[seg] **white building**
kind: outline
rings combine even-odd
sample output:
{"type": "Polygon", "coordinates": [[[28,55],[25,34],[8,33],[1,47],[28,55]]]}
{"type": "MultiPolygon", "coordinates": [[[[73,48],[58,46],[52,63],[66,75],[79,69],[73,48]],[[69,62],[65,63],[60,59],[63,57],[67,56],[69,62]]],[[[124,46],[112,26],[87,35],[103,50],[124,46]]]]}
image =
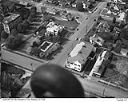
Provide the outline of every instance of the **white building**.
{"type": "Polygon", "coordinates": [[[103,72],[99,73],[100,68],[103,63],[103,61],[107,60],[109,53],[108,51],[104,51],[100,53],[97,59],[97,60],[94,65],[89,75],[88,79],[90,79],[93,75],[94,74],[99,77],[100,77],[102,73],[103,72]]]}
{"type": "Polygon", "coordinates": [[[54,51],[58,49],[57,48],[61,47],[60,46],[58,43],[54,43],[46,41],[44,42],[43,42],[39,48],[40,48],[41,52],[40,51],[39,55],[41,58],[46,57],[54,51]]]}
{"type": "Polygon", "coordinates": [[[83,66],[87,60],[87,59],[92,51],[93,51],[93,47],[94,49],[93,45],[89,44],[91,43],[85,42],[87,43],[83,42],[80,42],[80,43],[76,45],[74,49],[73,49],[69,55],[68,59],[66,60],[65,67],[71,69],[75,70],[79,72],[82,71],[83,67],[83,66]]]}
{"type": "Polygon", "coordinates": [[[61,32],[64,28],[64,26],[58,25],[54,23],[56,22],[50,22],[47,26],[45,35],[48,36],[51,34],[57,36],[59,32],[61,32]]]}
{"type": "Polygon", "coordinates": [[[94,45],[97,44],[100,46],[102,46],[104,42],[104,40],[100,37],[98,35],[94,34],[94,35],[90,37],[90,43],[94,45]]]}

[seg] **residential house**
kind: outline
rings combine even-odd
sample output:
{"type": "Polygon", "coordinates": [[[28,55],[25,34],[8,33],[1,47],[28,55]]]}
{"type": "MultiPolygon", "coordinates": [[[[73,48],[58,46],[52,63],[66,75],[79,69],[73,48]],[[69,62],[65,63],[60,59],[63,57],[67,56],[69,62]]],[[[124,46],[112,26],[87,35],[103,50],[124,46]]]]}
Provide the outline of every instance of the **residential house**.
{"type": "Polygon", "coordinates": [[[54,23],[56,22],[50,22],[47,26],[45,35],[48,36],[51,34],[55,36],[57,36],[59,32],[61,32],[64,28],[64,26],[58,25],[54,23]]]}
{"type": "Polygon", "coordinates": [[[66,67],[70,69],[71,69],[75,70],[79,72],[82,71],[85,64],[88,59],[89,56],[94,49],[93,45],[92,45],[88,42],[80,42],[80,44],[79,42],[71,52],[69,55],[69,56],[66,61],[65,66],[66,67]]]}
{"type": "Polygon", "coordinates": [[[11,29],[15,27],[16,27],[17,24],[22,21],[22,19],[20,15],[19,14],[15,14],[11,13],[9,16],[4,18],[3,22],[4,24],[9,26],[9,29],[11,29]]]}

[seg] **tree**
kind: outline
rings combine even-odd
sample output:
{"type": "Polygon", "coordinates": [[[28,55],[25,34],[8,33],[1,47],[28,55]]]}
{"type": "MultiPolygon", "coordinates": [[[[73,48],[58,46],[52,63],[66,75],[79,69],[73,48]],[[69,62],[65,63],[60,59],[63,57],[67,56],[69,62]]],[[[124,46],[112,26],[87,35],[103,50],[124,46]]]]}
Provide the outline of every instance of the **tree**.
{"type": "Polygon", "coordinates": [[[76,7],[78,11],[83,12],[84,11],[83,4],[82,2],[77,2],[76,7]]]}
{"type": "Polygon", "coordinates": [[[52,0],[52,3],[56,5],[57,7],[59,4],[58,0],[52,0]]]}
{"type": "Polygon", "coordinates": [[[125,28],[121,30],[120,34],[120,38],[124,38],[124,39],[128,40],[128,29],[126,28],[125,28]]]}
{"type": "Polygon", "coordinates": [[[49,20],[55,21],[55,18],[49,15],[45,15],[44,17],[44,21],[51,21],[49,20]]]}
{"type": "Polygon", "coordinates": [[[4,24],[0,23],[0,35],[4,29],[3,25],[4,24]]]}
{"type": "Polygon", "coordinates": [[[115,46],[114,50],[116,53],[120,53],[122,46],[121,47],[122,43],[121,40],[117,40],[116,42],[116,46],[115,46]]]}
{"type": "Polygon", "coordinates": [[[115,25],[116,21],[116,17],[113,17],[113,22],[115,25]]]}
{"type": "Polygon", "coordinates": [[[126,17],[126,21],[128,24],[128,12],[127,10],[126,17]]]}
{"type": "Polygon", "coordinates": [[[33,18],[34,17],[37,11],[37,9],[34,5],[32,8],[31,6],[30,13],[33,18]]]}
{"type": "Polygon", "coordinates": [[[123,2],[128,3],[128,1],[126,0],[122,0],[123,2]]]}
{"type": "Polygon", "coordinates": [[[126,28],[124,27],[127,26],[127,23],[123,22],[125,21],[122,21],[119,26],[120,29],[126,28]]]}
{"type": "Polygon", "coordinates": [[[12,29],[11,31],[11,35],[16,36],[18,33],[19,32],[15,29],[12,29]]]}
{"type": "Polygon", "coordinates": [[[26,28],[23,24],[24,23],[19,23],[17,26],[17,31],[20,33],[24,33],[24,32],[26,28]]]}
{"type": "Polygon", "coordinates": [[[6,39],[9,37],[9,34],[7,33],[3,30],[1,34],[1,38],[6,39]]]}
{"type": "Polygon", "coordinates": [[[30,14],[30,13],[29,9],[23,8],[23,7],[19,9],[18,8],[18,12],[19,12],[21,17],[22,17],[23,20],[28,18],[30,14]]]}
{"type": "Polygon", "coordinates": [[[75,0],[67,0],[70,1],[70,5],[71,5],[77,1],[75,0]]]}
{"type": "Polygon", "coordinates": [[[109,30],[110,28],[110,32],[113,32],[114,28],[113,24],[112,26],[111,24],[109,30]]]}
{"type": "Polygon", "coordinates": [[[90,9],[92,9],[94,7],[93,3],[89,3],[91,4],[87,7],[90,9]]]}
{"type": "Polygon", "coordinates": [[[0,14],[0,21],[1,23],[4,18],[3,15],[0,14]]]}
{"type": "Polygon", "coordinates": [[[66,16],[68,20],[69,21],[73,21],[74,19],[74,18],[71,13],[68,13],[66,16]]]}
{"type": "Polygon", "coordinates": [[[46,7],[42,6],[41,9],[41,11],[44,15],[46,12],[46,7]]]}
{"type": "Polygon", "coordinates": [[[125,4],[124,7],[125,10],[128,9],[128,4],[125,4]]]}
{"type": "Polygon", "coordinates": [[[16,36],[10,35],[7,40],[6,43],[7,48],[14,50],[18,48],[19,48],[19,47],[23,42],[23,36],[19,35],[16,36]]]}
{"type": "Polygon", "coordinates": [[[35,46],[35,47],[32,48],[30,54],[33,55],[38,56],[40,52],[40,49],[39,48],[35,46]]]}
{"type": "Polygon", "coordinates": [[[34,18],[30,15],[27,20],[28,20],[29,23],[31,23],[33,19],[34,18]]]}
{"type": "Polygon", "coordinates": [[[102,32],[97,34],[106,41],[111,41],[113,37],[112,33],[110,32],[102,32]]]}
{"type": "Polygon", "coordinates": [[[28,20],[24,20],[23,23],[22,23],[25,28],[27,28],[29,25],[29,21],[28,20]]]}
{"type": "Polygon", "coordinates": [[[125,38],[121,38],[122,44],[122,48],[128,49],[128,40],[124,39],[125,38]]]}

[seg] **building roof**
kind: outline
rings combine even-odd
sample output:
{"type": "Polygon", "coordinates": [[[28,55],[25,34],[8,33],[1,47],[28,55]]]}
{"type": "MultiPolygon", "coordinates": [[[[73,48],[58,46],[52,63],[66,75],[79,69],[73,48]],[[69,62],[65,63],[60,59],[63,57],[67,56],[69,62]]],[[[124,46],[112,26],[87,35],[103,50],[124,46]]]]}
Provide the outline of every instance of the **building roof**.
{"type": "Polygon", "coordinates": [[[106,59],[107,59],[109,55],[109,52],[105,51],[104,51],[100,53],[98,57],[96,62],[95,63],[93,67],[93,72],[98,72],[100,67],[102,64],[105,58],[106,59]]]}
{"type": "Polygon", "coordinates": [[[78,44],[77,44],[75,48],[74,48],[70,54],[71,57],[77,56],[79,52],[83,47],[85,44],[86,43],[82,42],[78,44]]]}
{"type": "Polygon", "coordinates": [[[14,20],[20,16],[19,14],[12,14],[9,16],[4,18],[3,22],[5,23],[9,23],[14,20]]]}
{"type": "Polygon", "coordinates": [[[125,17],[125,13],[123,12],[121,12],[121,14],[120,12],[118,16],[120,17],[118,19],[122,21],[123,21],[125,17]]]}
{"type": "Polygon", "coordinates": [[[59,31],[63,29],[63,26],[57,25],[53,22],[50,22],[47,26],[47,30],[46,28],[47,32],[49,32],[53,34],[58,34],[59,31]]]}
{"type": "Polygon", "coordinates": [[[106,17],[110,17],[111,18],[111,17],[116,17],[117,21],[123,21],[125,19],[125,16],[126,15],[125,12],[122,11],[120,12],[119,8],[117,6],[114,6],[114,11],[111,10],[110,9],[104,8],[103,11],[101,12],[101,16],[106,16],[106,17]],[[115,12],[114,12],[115,11],[115,12]]]}
{"type": "Polygon", "coordinates": [[[128,56],[128,50],[126,49],[121,48],[121,54],[125,56],[128,56]]]}
{"type": "Polygon", "coordinates": [[[51,42],[46,41],[42,43],[41,46],[41,51],[45,52],[54,44],[51,42]]]}
{"type": "Polygon", "coordinates": [[[96,43],[101,46],[103,45],[104,41],[101,37],[96,34],[94,34],[94,35],[90,37],[90,40],[91,44],[96,43]]]}
{"type": "Polygon", "coordinates": [[[89,56],[93,49],[93,45],[92,45],[88,42],[80,42],[80,43],[76,45],[74,49],[73,49],[69,55],[71,56],[68,58],[69,63],[70,62],[76,62],[77,61],[82,64],[86,62],[88,56],[89,56]]]}

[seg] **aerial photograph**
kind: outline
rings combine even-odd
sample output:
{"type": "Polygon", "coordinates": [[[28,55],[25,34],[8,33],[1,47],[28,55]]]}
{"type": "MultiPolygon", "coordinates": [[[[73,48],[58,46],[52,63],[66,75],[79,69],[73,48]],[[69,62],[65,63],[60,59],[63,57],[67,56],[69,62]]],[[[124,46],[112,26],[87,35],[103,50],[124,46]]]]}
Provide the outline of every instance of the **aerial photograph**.
{"type": "Polygon", "coordinates": [[[1,47],[0,54],[0,72],[1,70],[0,77],[0,98],[128,98],[128,0],[0,0],[0,43],[1,47]]]}

